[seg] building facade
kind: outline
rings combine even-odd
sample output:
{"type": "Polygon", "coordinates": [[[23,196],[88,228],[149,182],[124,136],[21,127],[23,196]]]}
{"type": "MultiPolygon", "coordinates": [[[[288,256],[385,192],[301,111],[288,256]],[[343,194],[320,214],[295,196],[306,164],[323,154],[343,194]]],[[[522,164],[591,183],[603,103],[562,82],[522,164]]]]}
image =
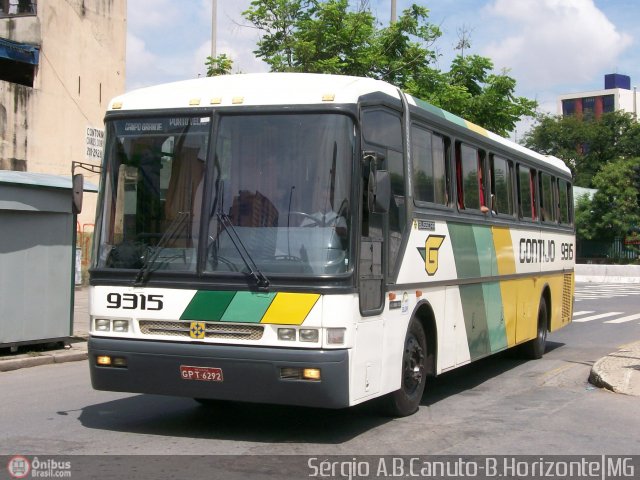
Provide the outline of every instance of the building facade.
{"type": "MultiPolygon", "coordinates": [[[[124,92],[125,85],[126,9],[127,0],[0,0],[0,169],[70,176],[74,161],[99,165],[102,151],[104,113],[111,98],[124,92]]],[[[85,195],[85,205],[78,221],[81,231],[92,230],[95,212],[96,194],[85,195]]],[[[91,183],[98,183],[98,175],[80,170],[91,183]]]]}
{"type": "Polygon", "coordinates": [[[632,113],[637,120],[636,88],[631,89],[631,80],[629,76],[618,74],[609,74],[605,76],[605,84],[603,90],[585,92],[563,95],[558,98],[558,114],[563,116],[576,115],[585,119],[599,119],[603,113],[618,111],[623,111],[632,113]]]}

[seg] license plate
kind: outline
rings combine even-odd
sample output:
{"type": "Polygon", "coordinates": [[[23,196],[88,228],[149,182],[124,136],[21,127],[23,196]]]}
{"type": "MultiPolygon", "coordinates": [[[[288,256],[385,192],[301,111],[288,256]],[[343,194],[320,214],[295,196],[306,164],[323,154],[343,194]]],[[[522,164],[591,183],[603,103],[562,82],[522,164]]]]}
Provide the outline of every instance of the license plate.
{"type": "Polygon", "coordinates": [[[221,368],[211,367],[201,367],[180,365],[180,374],[182,379],[187,380],[207,381],[214,382],[223,382],[223,373],[221,368]]]}

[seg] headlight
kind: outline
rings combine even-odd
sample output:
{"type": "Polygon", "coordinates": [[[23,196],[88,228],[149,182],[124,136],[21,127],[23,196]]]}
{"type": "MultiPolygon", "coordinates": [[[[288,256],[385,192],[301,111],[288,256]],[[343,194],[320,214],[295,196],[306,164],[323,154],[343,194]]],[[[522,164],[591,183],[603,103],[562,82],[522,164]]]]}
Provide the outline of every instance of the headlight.
{"type": "Polygon", "coordinates": [[[110,325],[110,320],[106,319],[96,319],[95,322],[95,330],[97,331],[106,332],[110,331],[111,323],[110,325]]]}
{"type": "Polygon", "coordinates": [[[129,321],[127,320],[114,320],[113,323],[113,331],[122,333],[124,332],[128,332],[129,328],[129,321]]]}
{"type": "Polygon", "coordinates": [[[278,339],[282,341],[295,341],[296,339],[296,330],[292,328],[278,328],[278,339]]]}
{"type": "Polygon", "coordinates": [[[300,341],[305,342],[312,342],[317,343],[319,339],[319,331],[316,329],[300,329],[299,333],[300,335],[300,341]]]}

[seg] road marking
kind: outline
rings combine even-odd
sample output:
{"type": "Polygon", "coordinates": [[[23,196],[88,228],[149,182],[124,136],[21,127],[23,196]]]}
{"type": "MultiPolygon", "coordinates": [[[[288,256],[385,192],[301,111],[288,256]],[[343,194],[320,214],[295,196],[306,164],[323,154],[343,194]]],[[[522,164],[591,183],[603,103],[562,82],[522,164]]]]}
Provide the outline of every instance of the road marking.
{"type": "Polygon", "coordinates": [[[579,316],[593,313],[596,311],[580,311],[578,312],[574,312],[573,314],[574,318],[575,316],[579,316]]]}
{"type": "Polygon", "coordinates": [[[607,312],[609,313],[605,313],[591,316],[577,319],[574,319],[573,322],[586,322],[595,320],[612,316],[620,314],[624,312],[607,312]]]}
{"type": "Polygon", "coordinates": [[[612,320],[605,321],[604,323],[613,324],[623,323],[631,321],[638,319],[640,319],[640,314],[633,314],[635,315],[631,315],[619,318],[612,320]]]}

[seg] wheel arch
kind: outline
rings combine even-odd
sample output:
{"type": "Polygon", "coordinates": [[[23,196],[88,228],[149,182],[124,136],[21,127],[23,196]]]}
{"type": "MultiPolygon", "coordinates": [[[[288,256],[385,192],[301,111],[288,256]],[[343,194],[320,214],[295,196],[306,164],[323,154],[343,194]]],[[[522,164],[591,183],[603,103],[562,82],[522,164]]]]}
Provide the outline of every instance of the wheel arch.
{"type": "Polygon", "coordinates": [[[432,307],[428,301],[422,299],[416,306],[413,312],[412,317],[418,320],[422,327],[425,334],[427,346],[427,356],[425,366],[426,374],[429,376],[436,376],[436,370],[438,350],[438,346],[437,337],[438,339],[437,325],[435,319],[435,315],[432,307]]]}

